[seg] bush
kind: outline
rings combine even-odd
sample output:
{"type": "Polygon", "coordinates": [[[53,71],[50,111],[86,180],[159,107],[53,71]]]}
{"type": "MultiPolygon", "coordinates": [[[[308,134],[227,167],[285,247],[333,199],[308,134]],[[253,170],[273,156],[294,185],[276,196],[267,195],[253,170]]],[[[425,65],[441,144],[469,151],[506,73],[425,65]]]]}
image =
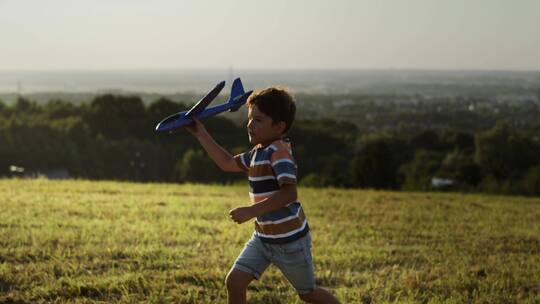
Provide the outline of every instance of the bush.
{"type": "Polygon", "coordinates": [[[201,150],[196,150],[190,149],[185,152],[181,159],[176,163],[174,176],[177,181],[186,182],[217,182],[221,180],[223,176],[223,172],[219,169],[205,152],[201,150]]]}
{"type": "Polygon", "coordinates": [[[529,195],[533,195],[537,196],[540,195],[540,164],[529,169],[529,170],[526,176],[522,179],[520,183],[520,187],[523,193],[529,195]]]}
{"type": "Polygon", "coordinates": [[[474,161],[472,157],[459,151],[453,151],[455,152],[448,153],[442,162],[439,171],[437,172],[437,176],[442,178],[451,179],[457,182],[462,189],[476,186],[481,181],[481,175],[480,168],[474,161]]]}
{"type": "Polygon", "coordinates": [[[326,176],[314,173],[312,173],[307,175],[300,180],[300,184],[301,186],[310,187],[317,187],[315,188],[322,187],[326,187],[330,185],[330,181],[326,178],[326,176]]]}
{"type": "Polygon", "coordinates": [[[350,167],[352,185],[362,187],[379,189],[384,188],[392,188],[396,187],[397,181],[397,167],[396,167],[392,152],[384,140],[385,139],[380,138],[376,139],[367,140],[362,146],[359,153],[354,158],[350,167]]]}
{"type": "Polygon", "coordinates": [[[538,162],[540,152],[540,148],[536,142],[518,131],[514,128],[507,124],[501,123],[496,125],[493,129],[487,131],[476,136],[476,161],[482,168],[485,173],[492,176],[500,181],[509,180],[513,182],[521,178],[531,166],[538,162]]]}
{"type": "Polygon", "coordinates": [[[404,179],[403,189],[408,190],[427,190],[431,188],[431,179],[439,169],[444,155],[438,152],[422,150],[420,150],[415,153],[415,157],[413,161],[401,166],[399,170],[404,179]]]}

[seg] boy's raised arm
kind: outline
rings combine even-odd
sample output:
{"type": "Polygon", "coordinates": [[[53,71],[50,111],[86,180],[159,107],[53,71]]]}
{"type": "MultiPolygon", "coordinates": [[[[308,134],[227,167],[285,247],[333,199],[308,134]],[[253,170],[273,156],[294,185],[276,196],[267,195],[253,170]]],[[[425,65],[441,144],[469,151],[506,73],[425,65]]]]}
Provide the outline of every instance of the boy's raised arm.
{"type": "Polygon", "coordinates": [[[206,151],[210,157],[223,171],[232,172],[241,172],[243,171],[238,165],[231,154],[226,150],[218,144],[217,144],[201,122],[194,118],[194,123],[183,128],[195,136],[201,145],[206,151]]]}

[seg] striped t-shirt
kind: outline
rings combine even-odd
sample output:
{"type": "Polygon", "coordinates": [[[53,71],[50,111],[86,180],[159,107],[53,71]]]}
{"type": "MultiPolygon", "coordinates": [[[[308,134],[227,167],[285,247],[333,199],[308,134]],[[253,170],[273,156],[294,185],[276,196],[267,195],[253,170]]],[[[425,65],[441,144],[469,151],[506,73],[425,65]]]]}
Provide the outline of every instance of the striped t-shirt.
{"type": "MultiPolygon", "coordinates": [[[[259,203],[270,197],[279,190],[282,185],[287,184],[297,184],[297,167],[289,143],[282,140],[277,140],[267,146],[258,145],[250,151],[237,155],[234,157],[239,167],[248,173],[250,189],[249,193],[252,203],[259,203]]],[[[272,243],[285,243],[293,241],[302,237],[310,230],[300,202],[295,201],[275,211],[257,217],[255,221],[255,233],[263,242],[272,243]]]]}

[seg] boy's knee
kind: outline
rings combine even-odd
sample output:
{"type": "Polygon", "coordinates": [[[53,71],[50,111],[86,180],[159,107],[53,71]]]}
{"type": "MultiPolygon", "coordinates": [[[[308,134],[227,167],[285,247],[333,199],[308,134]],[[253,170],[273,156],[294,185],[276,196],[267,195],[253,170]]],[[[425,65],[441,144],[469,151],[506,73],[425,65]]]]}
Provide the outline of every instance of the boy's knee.
{"type": "Polygon", "coordinates": [[[228,291],[237,291],[246,289],[250,282],[254,279],[252,275],[247,273],[242,272],[235,270],[231,270],[227,275],[225,281],[226,286],[228,291]]]}
{"type": "Polygon", "coordinates": [[[230,290],[237,289],[238,285],[239,285],[235,279],[235,275],[231,272],[229,272],[226,277],[225,280],[225,284],[228,290],[230,290]]]}

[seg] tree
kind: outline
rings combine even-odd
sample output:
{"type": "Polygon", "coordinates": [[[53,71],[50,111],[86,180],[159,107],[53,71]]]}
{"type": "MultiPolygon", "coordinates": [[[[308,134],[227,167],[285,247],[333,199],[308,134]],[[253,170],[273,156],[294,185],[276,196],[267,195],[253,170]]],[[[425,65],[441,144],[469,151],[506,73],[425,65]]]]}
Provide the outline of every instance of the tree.
{"type": "Polygon", "coordinates": [[[474,150],[475,144],[475,140],[474,135],[466,132],[452,130],[447,132],[442,136],[442,140],[444,144],[448,150],[456,150],[463,151],[471,154],[474,150]]]}
{"type": "Polygon", "coordinates": [[[90,142],[84,154],[80,156],[86,165],[86,176],[91,178],[106,179],[135,180],[141,181],[156,180],[160,178],[158,171],[157,163],[159,159],[159,154],[158,147],[147,141],[130,138],[121,140],[112,140],[99,137],[90,142]]]}
{"type": "Polygon", "coordinates": [[[9,116],[9,112],[10,112],[8,107],[1,101],[3,100],[0,100],[0,117],[4,116],[5,117],[9,116]]]}
{"type": "Polygon", "coordinates": [[[148,106],[147,112],[150,118],[155,119],[162,119],[168,115],[185,110],[189,107],[182,103],[177,103],[166,98],[161,97],[152,103],[148,106]]]}
{"type": "Polygon", "coordinates": [[[12,149],[11,157],[11,162],[20,166],[24,167],[30,171],[41,171],[62,168],[66,168],[72,159],[74,148],[61,132],[46,121],[28,121],[18,118],[14,118],[10,120],[5,129],[4,144],[12,149]]]}
{"type": "Polygon", "coordinates": [[[331,186],[332,184],[327,180],[326,176],[314,173],[312,173],[305,176],[300,180],[300,184],[304,187],[313,187],[318,188],[331,186]]]}
{"type": "Polygon", "coordinates": [[[190,149],[185,152],[181,159],[178,160],[175,167],[175,176],[177,181],[192,182],[214,182],[223,181],[223,173],[206,154],[203,150],[194,150],[190,149]]]}
{"type": "Polygon", "coordinates": [[[30,100],[23,97],[19,97],[13,106],[13,109],[16,115],[21,116],[25,116],[37,114],[41,112],[41,107],[35,102],[30,100]]]}
{"type": "Polygon", "coordinates": [[[521,180],[520,184],[523,193],[530,195],[540,196],[540,164],[529,169],[525,177],[521,180]]]}
{"type": "Polygon", "coordinates": [[[420,149],[429,150],[438,150],[441,148],[441,144],[438,136],[437,133],[431,130],[426,130],[416,135],[411,139],[411,143],[410,143],[415,149],[416,150],[420,149]]]}
{"type": "Polygon", "coordinates": [[[95,98],[90,105],[89,113],[86,118],[87,122],[91,129],[107,138],[116,139],[128,138],[129,137],[142,138],[149,133],[153,131],[152,127],[147,125],[146,112],[143,102],[139,97],[133,96],[116,96],[108,94],[101,96],[95,98]]]}
{"type": "Polygon", "coordinates": [[[498,123],[494,128],[482,133],[476,135],[476,150],[475,159],[485,173],[492,176],[497,180],[509,179],[511,181],[515,181],[522,177],[527,171],[527,169],[538,162],[540,155],[540,148],[538,144],[531,139],[523,135],[506,123],[498,123]]]}
{"type": "Polygon", "coordinates": [[[470,156],[459,150],[455,150],[455,151],[448,153],[442,162],[440,168],[437,173],[437,176],[442,178],[451,179],[458,183],[463,188],[472,187],[477,186],[481,179],[481,173],[480,168],[474,161],[473,157],[470,156]]]}
{"type": "Polygon", "coordinates": [[[61,119],[69,117],[82,116],[83,112],[82,108],[76,106],[71,102],[59,100],[51,100],[45,105],[44,110],[46,117],[53,120],[57,119],[61,119]]]}
{"type": "Polygon", "coordinates": [[[0,176],[5,176],[9,174],[9,166],[14,165],[13,161],[14,157],[14,150],[11,145],[7,142],[7,139],[5,134],[2,129],[0,131],[0,176]]]}
{"type": "Polygon", "coordinates": [[[335,156],[347,160],[352,158],[353,153],[352,144],[339,138],[339,133],[330,125],[326,124],[327,128],[318,128],[316,124],[310,121],[298,121],[293,126],[288,134],[291,139],[293,151],[293,155],[297,160],[299,168],[299,176],[305,176],[312,173],[320,174],[323,169],[327,172],[334,172],[329,167],[325,167],[329,158],[336,164],[341,162],[336,160],[335,156]]]}
{"type": "Polygon", "coordinates": [[[400,167],[400,173],[404,178],[404,183],[402,187],[407,190],[428,190],[431,186],[431,180],[440,167],[443,156],[440,152],[422,150],[418,150],[415,154],[414,160],[400,167]]]}
{"type": "Polygon", "coordinates": [[[181,111],[185,110],[189,107],[182,103],[177,103],[165,98],[159,98],[159,99],[150,104],[146,110],[147,124],[148,126],[152,126],[152,131],[155,126],[163,119],[168,116],[181,111]]]}
{"type": "Polygon", "coordinates": [[[391,151],[386,143],[383,139],[376,139],[365,142],[359,153],[354,158],[351,165],[351,181],[354,186],[373,188],[379,189],[384,188],[394,188],[397,184],[397,168],[391,151]]]}

